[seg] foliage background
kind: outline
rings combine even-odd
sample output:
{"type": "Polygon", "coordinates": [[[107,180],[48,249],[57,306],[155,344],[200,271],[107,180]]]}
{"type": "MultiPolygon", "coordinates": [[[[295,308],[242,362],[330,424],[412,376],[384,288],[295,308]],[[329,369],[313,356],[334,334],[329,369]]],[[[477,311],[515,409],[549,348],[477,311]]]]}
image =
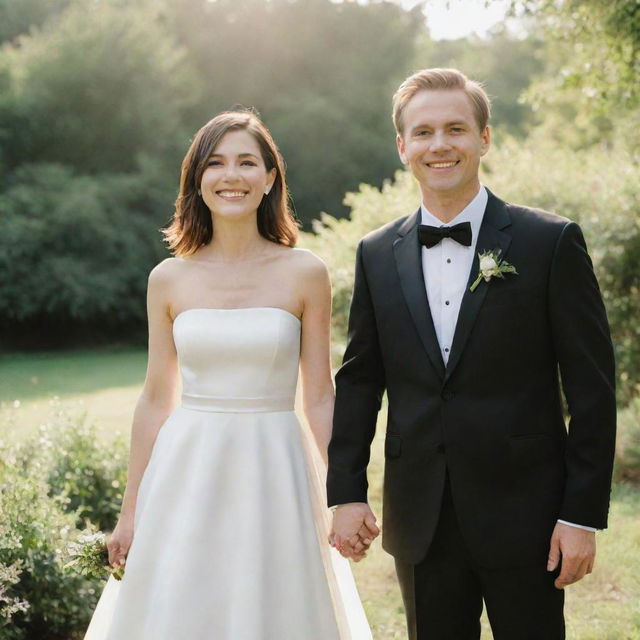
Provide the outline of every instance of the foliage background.
{"type": "MultiPolygon", "coordinates": [[[[240,104],[258,108],[286,158],[292,198],[303,229],[301,243],[326,259],[334,286],[334,360],[337,365],[344,347],[356,244],[367,231],[416,209],[420,196],[412,177],[401,169],[393,143],[389,100],[400,81],[417,68],[455,65],[484,83],[493,100],[493,148],[483,163],[483,182],[504,199],[550,210],[578,221],[584,229],[609,315],[617,355],[620,411],[614,514],[618,535],[606,538],[596,581],[578,587],[572,638],[640,638],[640,582],[632,569],[638,544],[637,512],[640,469],[640,206],[637,185],[640,145],[640,4],[635,0],[511,0],[515,22],[497,25],[488,36],[436,42],[428,30],[429,0],[411,10],[391,1],[267,0],[0,0],[0,419],[0,639],[70,640],[81,636],[101,585],[62,572],[65,542],[86,527],[112,527],[125,479],[126,444],[96,431],[85,420],[40,405],[53,394],[86,398],[110,432],[128,418],[143,371],[144,351],[130,348],[145,342],[145,280],[151,267],[167,254],[158,231],[171,217],[181,159],[194,132],[218,111],[240,104]],[[30,409],[18,414],[8,406],[18,398],[30,409]]],[[[377,637],[403,638],[402,614],[389,560],[380,551],[368,568],[355,569],[377,637]]],[[[382,461],[377,440],[372,465],[373,502],[378,508],[382,461]]]]}
{"type": "MultiPolygon", "coordinates": [[[[611,172],[610,158],[625,156],[625,175],[637,169],[639,117],[637,83],[640,6],[633,0],[602,3],[597,0],[512,0],[519,29],[497,25],[487,38],[471,37],[450,41],[433,41],[428,30],[429,0],[408,11],[395,2],[333,2],[329,0],[26,0],[0,0],[0,212],[3,222],[0,251],[0,350],[144,341],[146,274],[166,254],[158,230],[170,219],[181,159],[195,130],[219,110],[241,104],[257,108],[273,132],[288,163],[291,194],[300,221],[307,232],[323,212],[344,220],[351,206],[342,199],[365,183],[379,188],[399,167],[389,114],[392,91],[409,72],[424,66],[457,66],[484,82],[494,101],[494,140],[497,146],[528,147],[539,163],[534,144],[567,153],[560,166],[547,167],[551,177],[561,174],[566,188],[547,189],[540,180],[532,190],[525,185],[523,165],[498,166],[499,151],[489,157],[495,176],[514,176],[521,190],[507,189],[510,198],[544,206],[572,217],[580,205],[580,219],[609,216],[603,192],[614,193],[617,209],[635,230],[638,205],[628,187],[620,203],[619,177],[611,172]],[[584,181],[578,164],[568,165],[573,150],[584,151],[611,181],[603,180],[590,202],[572,186],[584,181]]],[[[624,259],[624,297],[637,287],[637,266],[624,259]]],[[[407,212],[396,209],[370,215],[382,220],[407,212]]],[[[616,315],[628,303],[610,299],[610,311],[616,315]]],[[[619,341],[628,345],[635,337],[626,325],[619,341]]],[[[351,267],[345,253],[340,269],[351,267]]]]}

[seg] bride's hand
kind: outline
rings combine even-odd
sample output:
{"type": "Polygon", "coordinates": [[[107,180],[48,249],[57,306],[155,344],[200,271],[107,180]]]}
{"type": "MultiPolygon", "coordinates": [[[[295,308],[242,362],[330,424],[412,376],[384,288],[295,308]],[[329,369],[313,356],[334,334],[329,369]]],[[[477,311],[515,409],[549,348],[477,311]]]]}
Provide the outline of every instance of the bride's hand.
{"type": "Polygon", "coordinates": [[[133,539],[133,519],[123,519],[121,516],[107,543],[107,547],[109,558],[109,563],[113,566],[124,566],[129,549],[133,539]]]}
{"type": "Polygon", "coordinates": [[[334,511],[331,531],[329,541],[345,557],[349,557],[356,561],[363,558],[370,544],[379,535],[380,530],[376,524],[376,518],[367,503],[348,503],[337,506],[334,511]]]}

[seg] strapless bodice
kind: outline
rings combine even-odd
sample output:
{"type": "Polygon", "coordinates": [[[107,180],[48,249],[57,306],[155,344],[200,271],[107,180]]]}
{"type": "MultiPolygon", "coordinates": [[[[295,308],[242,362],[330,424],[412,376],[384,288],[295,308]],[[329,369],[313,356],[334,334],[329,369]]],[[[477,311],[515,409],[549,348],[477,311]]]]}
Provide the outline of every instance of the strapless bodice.
{"type": "Polygon", "coordinates": [[[174,320],[173,333],[179,361],[183,385],[182,406],[188,409],[229,412],[293,411],[297,380],[300,348],[300,321],[295,315],[276,307],[252,307],[233,309],[190,309],[179,314],[174,320]]]}

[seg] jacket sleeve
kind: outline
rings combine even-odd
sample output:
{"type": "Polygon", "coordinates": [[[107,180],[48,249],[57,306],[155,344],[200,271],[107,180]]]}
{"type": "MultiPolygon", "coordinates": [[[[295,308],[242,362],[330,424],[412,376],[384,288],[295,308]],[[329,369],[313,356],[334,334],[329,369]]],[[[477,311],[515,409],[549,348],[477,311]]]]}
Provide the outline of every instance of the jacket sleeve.
{"type": "Polygon", "coordinates": [[[332,436],[328,452],[329,462],[327,480],[327,494],[329,506],[351,502],[367,502],[367,468],[370,457],[370,448],[375,432],[377,416],[385,386],[384,372],[371,296],[364,265],[364,249],[362,241],[358,247],[356,255],[355,281],[349,316],[348,340],[342,366],[336,376],[336,397],[332,436]]]}
{"type": "Polygon", "coordinates": [[[549,280],[549,306],[551,327],[562,385],[570,416],[565,461],[567,474],[564,495],[559,519],[599,529],[606,528],[615,448],[616,415],[614,355],[606,313],[592,265],[581,230],[577,224],[570,222],[562,230],[555,249],[549,280]]]}

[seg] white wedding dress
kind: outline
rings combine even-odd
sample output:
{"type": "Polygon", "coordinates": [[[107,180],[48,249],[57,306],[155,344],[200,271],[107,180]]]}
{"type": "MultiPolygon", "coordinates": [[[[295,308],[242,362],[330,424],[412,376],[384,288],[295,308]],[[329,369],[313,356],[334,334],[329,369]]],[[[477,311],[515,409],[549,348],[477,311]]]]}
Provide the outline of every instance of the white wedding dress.
{"type": "Polygon", "coordinates": [[[327,544],[327,511],[324,505],[321,475],[313,462],[307,434],[293,411],[300,351],[300,320],[288,312],[271,306],[236,309],[192,309],[177,315],[173,328],[183,382],[182,402],[161,428],[138,492],[134,537],[122,583],[109,578],[84,640],[371,640],[371,635],[347,561],[327,544]]]}

